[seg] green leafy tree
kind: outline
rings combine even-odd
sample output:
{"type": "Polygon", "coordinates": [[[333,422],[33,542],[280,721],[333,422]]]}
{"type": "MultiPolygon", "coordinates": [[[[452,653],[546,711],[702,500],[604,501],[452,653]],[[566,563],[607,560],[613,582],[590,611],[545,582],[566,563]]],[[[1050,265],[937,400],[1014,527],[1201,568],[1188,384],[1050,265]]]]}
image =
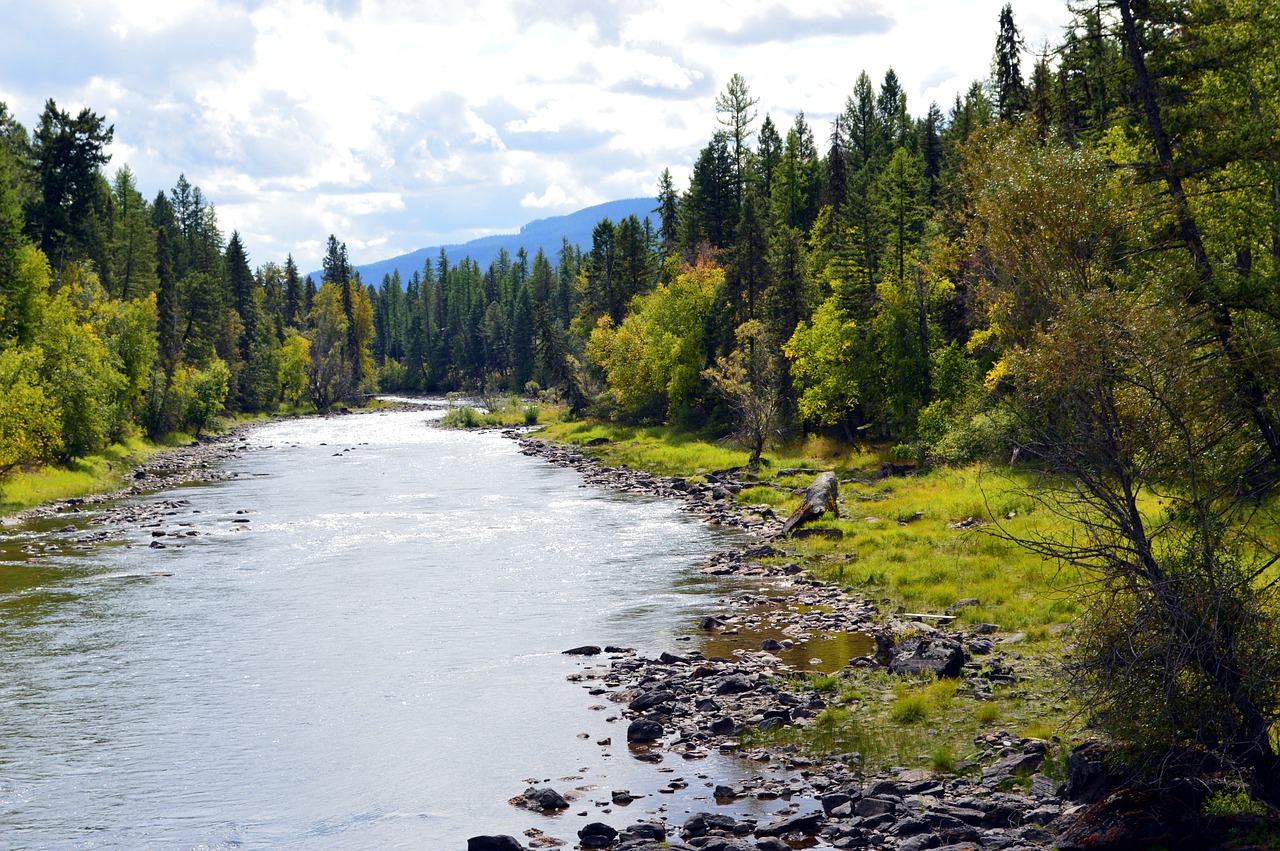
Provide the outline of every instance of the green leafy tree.
{"type": "Polygon", "coordinates": [[[791,374],[799,391],[797,406],[802,417],[826,425],[842,425],[848,430],[851,414],[860,398],[859,384],[862,379],[864,366],[860,361],[867,355],[856,325],[842,308],[834,295],[820,305],[809,321],[800,325],[783,347],[783,352],[791,363],[791,374]]]}
{"type": "Polygon", "coordinates": [[[50,396],[41,375],[43,352],[39,349],[11,347],[0,351],[0,475],[20,465],[46,462],[61,454],[62,425],[55,399],[50,396]]]}
{"type": "Polygon", "coordinates": [[[616,327],[604,316],[592,334],[587,347],[588,357],[606,373],[609,391],[622,411],[630,417],[655,419],[664,416],[672,423],[689,422],[702,392],[700,374],[705,362],[705,329],[724,279],[723,269],[704,257],[697,265],[683,268],[670,283],[660,284],[653,292],[637,297],[623,323],[616,327]]]}

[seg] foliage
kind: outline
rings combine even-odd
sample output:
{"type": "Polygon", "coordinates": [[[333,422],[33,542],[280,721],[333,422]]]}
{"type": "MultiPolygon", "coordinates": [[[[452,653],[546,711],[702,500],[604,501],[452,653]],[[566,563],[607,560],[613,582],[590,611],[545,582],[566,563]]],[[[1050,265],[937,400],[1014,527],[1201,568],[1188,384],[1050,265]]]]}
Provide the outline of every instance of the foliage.
{"type": "Polygon", "coordinates": [[[661,411],[673,422],[683,422],[693,412],[702,389],[699,379],[705,356],[705,327],[724,279],[724,270],[705,256],[694,266],[685,266],[670,283],[660,284],[653,292],[633,300],[630,313],[619,327],[603,316],[588,342],[587,354],[606,374],[609,391],[625,415],[638,419],[661,411]]]}
{"type": "Polygon", "coordinates": [[[777,435],[781,411],[781,400],[778,388],[778,366],[762,324],[757,320],[751,320],[736,329],[738,345],[728,356],[717,357],[715,365],[703,371],[702,375],[727,402],[734,413],[736,423],[731,435],[750,452],[748,468],[753,471],[759,468],[762,454],[769,440],[777,435]]]}
{"type": "Polygon", "coordinates": [[[854,323],[840,305],[838,298],[834,296],[825,301],[815,312],[810,322],[801,324],[783,348],[783,352],[792,363],[792,374],[801,392],[798,401],[800,413],[806,418],[828,425],[842,422],[859,399],[859,380],[861,373],[858,355],[861,349],[861,338],[854,323]]]}
{"type": "Polygon", "coordinates": [[[61,451],[61,423],[55,403],[46,393],[40,373],[42,354],[38,349],[11,348],[0,352],[0,474],[16,466],[49,461],[61,451]]]}

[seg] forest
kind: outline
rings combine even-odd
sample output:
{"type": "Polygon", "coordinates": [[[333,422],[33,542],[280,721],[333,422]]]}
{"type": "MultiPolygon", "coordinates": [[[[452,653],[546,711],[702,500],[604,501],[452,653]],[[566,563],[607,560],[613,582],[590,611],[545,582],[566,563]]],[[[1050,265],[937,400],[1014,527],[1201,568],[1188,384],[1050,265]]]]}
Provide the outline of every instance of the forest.
{"type": "Polygon", "coordinates": [[[405,279],[361,282],[340,239],[330,235],[321,282],[301,278],[292,257],[254,264],[238,233],[223,237],[213,204],[184,177],[148,202],[127,165],[106,176],[113,127],[87,108],[72,116],[50,100],[30,134],[0,105],[0,472],[84,456],[131,432],[199,434],[224,413],[357,402],[378,391],[502,391],[556,400],[575,414],[629,423],[662,423],[741,439],[758,466],[772,440],[812,432],[886,446],[895,459],[923,465],[1014,459],[1046,473],[1041,498],[1083,532],[1020,543],[1095,571],[1110,604],[1086,621],[1074,670],[1114,732],[1135,741],[1193,743],[1249,771],[1260,797],[1280,804],[1280,765],[1273,728],[1280,715],[1280,629],[1273,589],[1278,535],[1272,508],[1280,470],[1280,281],[1280,11],[1271,0],[1101,0],[1078,4],[1059,42],[1030,53],[1007,5],[996,23],[991,73],[945,107],[911,105],[895,72],[857,77],[829,127],[814,128],[805,116],[760,116],[746,76],[733,75],[717,98],[687,188],[663,170],[652,218],[599,222],[590,245],[500,258],[486,269],[444,253],[405,279]]]}

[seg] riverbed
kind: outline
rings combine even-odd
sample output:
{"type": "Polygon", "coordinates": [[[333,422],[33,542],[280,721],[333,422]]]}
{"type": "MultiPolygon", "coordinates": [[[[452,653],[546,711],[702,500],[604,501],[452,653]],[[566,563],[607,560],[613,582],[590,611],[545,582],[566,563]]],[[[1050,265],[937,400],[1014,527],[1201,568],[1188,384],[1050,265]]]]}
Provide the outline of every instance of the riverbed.
{"type": "MultiPolygon", "coordinates": [[[[501,435],[445,431],[430,426],[438,411],[421,410],[273,422],[248,433],[246,451],[227,464],[235,479],[132,497],[134,504],[164,503],[153,520],[123,529],[117,542],[74,549],[98,510],[3,532],[0,591],[0,848],[463,848],[471,834],[537,831],[569,841],[586,821],[629,822],[711,808],[711,784],[749,776],[750,765],[719,755],[681,765],[643,763],[628,752],[621,713],[567,679],[585,663],[561,651],[581,644],[618,645],[649,653],[686,647],[691,623],[733,585],[698,574],[702,558],[735,542],[665,501],[582,487],[579,474],[523,455],[501,435]],[[575,795],[574,806],[556,818],[522,811],[506,803],[536,781],[575,795]],[[610,804],[611,790],[643,795],[626,810],[610,804]],[[689,788],[657,794],[679,776],[689,788]]],[[[741,812],[764,818],[778,802],[749,800],[741,812]]]]}

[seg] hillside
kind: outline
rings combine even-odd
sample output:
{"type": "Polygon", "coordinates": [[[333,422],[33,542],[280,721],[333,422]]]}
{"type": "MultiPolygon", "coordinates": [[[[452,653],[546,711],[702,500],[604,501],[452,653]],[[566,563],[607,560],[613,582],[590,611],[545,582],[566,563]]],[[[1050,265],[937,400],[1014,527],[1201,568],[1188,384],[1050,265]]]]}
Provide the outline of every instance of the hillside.
{"type": "MultiPolygon", "coordinates": [[[[421,271],[427,258],[435,263],[443,246],[452,265],[469,256],[484,270],[497,256],[504,247],[512,256],[522,247],[532,257],[540,247],[551,257],[559,250],[564,238],[586,250],[590,248],[592,230],[601,219],[608,218],[615,222],[634,214],[641,220],[651,215],[657,202],[652,198],[633,198],[608,202],[565,215],[536,220],[522,226],[518,233],[496,234],[460,244],[427,247],[399,256],[356,267],[364,283],[377,286],[385,276],[398,269],[402,278],[406,280],[416,271],[421,271]]],[[[323,275],[317,271],[310,273],[318,283],[323,275]]]]}

